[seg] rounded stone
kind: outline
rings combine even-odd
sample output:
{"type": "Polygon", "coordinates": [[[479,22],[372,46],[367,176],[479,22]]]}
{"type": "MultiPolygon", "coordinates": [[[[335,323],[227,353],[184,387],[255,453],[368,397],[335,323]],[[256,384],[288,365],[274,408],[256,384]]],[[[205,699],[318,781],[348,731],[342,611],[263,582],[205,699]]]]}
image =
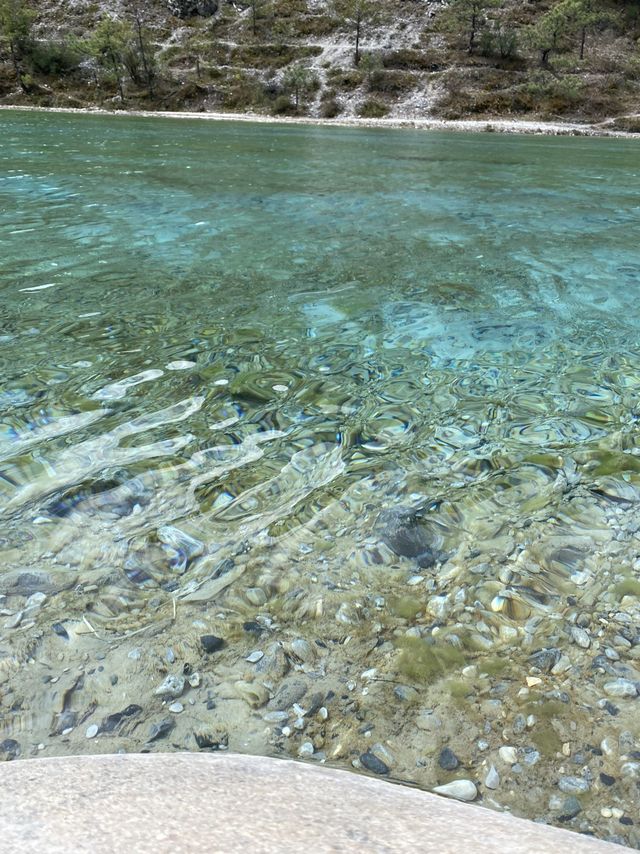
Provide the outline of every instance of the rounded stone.
{"type": "Polygon", "coordinates": [[[448,747],[444,747],[440,753],[438,761],[439,766],[444,770],[451,771],[455,770],[460,764],[458,759],[454,752],[448,747]]]}

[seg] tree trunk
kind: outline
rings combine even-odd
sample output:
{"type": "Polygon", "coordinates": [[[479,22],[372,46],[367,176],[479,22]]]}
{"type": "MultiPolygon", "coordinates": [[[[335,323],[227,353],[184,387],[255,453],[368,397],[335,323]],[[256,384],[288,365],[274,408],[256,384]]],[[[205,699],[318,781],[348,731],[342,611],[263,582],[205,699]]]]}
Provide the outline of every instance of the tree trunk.
{"type": "Polygon", "coordinates": [[[23,92],[27,91],[23,80],[21,71],[17,56],[16,46],[13,40],[10,40],[9,44],[11,56],[12,63],[17,83],[19,85],[23,92]]]}
{"type": "Polygon", "coordinates": [[[584,55],[586,38],[586,27],[583,26],[581,30],[581,35],[580,56],[580,60],[584,59],[584,55]]]}
{"type": "Polygon", "coordinates": [[[142,31],[142,22],[138,14],[136,13],[135,18],[135,22],[139,48],[150,96],[154,98],[153,76],[153,72],[147,57],[142,31]]]}
{"type": "Polygon", "coordinates": [[[471,20],[471,27],[469,43],[468,52],[472,53],[474,48],[476,32],[477,28],[477,14],[473,10],[471,20]]]}
{"type": "Polygon", "coordinates": [[[361,15],[359,11],[356,18],[356,32],[355,55],[355,65],[358,66],[360,59],[360,49],[359,51],[361,28],[361,15]]]}

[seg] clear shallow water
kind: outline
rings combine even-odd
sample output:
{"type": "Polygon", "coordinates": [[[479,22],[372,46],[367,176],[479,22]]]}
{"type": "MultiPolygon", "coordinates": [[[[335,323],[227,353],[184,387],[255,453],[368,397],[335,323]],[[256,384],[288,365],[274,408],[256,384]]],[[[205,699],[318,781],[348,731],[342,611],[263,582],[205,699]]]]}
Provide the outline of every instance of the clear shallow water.
{"type": "Polygon", "coordinates": [[[168,713],[153,690],[186,663],[203,679],[185,692],[170,742],[153,740],[153,748],[195,748],[194,732],[224,729],[231,749],[310,755],[316,760],[358,765],[376,738],[394,777],[430,788],[455,776],[476,780],[487,804],[633,842],[629,828],[601,809],[628,809],[639,768],[637,704],[624,697],[615,716],[596,703],[613,677],[637,680],[637,502],[640,501],[637,400],[640,385],[640,160],[635,142],[272,126],[120,118],[1,114],[0,232],[0,563],[7,626],[2,630],[5,734],[19,743],[21,752],[142,749],[152,723],[168,713]],[[283,680],[305,679],[306,696],[323,694],[331,723],[294,725],[296,714],[273,698],[283,680]],[[516,744],[521,767],[496,791],[481,788],[499,745],[516,744]],[[539,649],[557,649],[569,662],[530,693],[524,680],[539,649]],[[581,814],[567,819],[559,772],[585,778],[590,786],[581,814]],[[596,746],[608,736],[627,765],[614,794],[597,782],[609,755],[596,746]],[[420,511],[409,524],[421,548],[405,548],[390,534],[388,510],[420,511]],[[214,667],[200,647],[199,635],[212,633],[228,641],[214,667]],[[443,744],[454,745],[462,765],[453,774],[436,763],[443,744]],[[135,720],[110,730],[103,724],[128,704],[141,704],[135,720]],[[50,685],[83,671],[82,692],[74,682],[69,694],[50,685]],[[522,732],[511,717],[524,712],[540,719],[522,732]],[[611,648],[613,674],[592,660],[611,648]],[[270,712],[290,715],[288,736],[270,712]],[[300,658],[290,644],[301,639],[312,646],[300,658]],[[101,726],[99,739],[85,740],[88,724],[101,726]],[[585,624],[589,645],[579,644],[574,630],[585,624]],[[261,662],[245,662],[252,649],[266,653],[261,662]],[[409,704],[393,688],[416,690],[409,704]],[[20,571],[48,573],[26,582],[20,571]]]}

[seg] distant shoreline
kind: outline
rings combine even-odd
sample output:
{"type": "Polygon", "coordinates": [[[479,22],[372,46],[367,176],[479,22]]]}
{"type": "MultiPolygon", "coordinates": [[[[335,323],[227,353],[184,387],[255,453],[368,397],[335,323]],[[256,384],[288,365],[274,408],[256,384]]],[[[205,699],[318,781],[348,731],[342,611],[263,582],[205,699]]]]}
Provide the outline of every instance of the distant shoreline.
{"type": "Polygon", "coordinates": [[[640,134],[612,129],[600,125],[497,118],[478,120],[449,120],[430,118],[387,118],[371,119],[354,117],[329,119],[309,117],[278,117],[249,113],[123,110],[108,110],[101,108],[42,107],[17,105],[0,105],[0,111],[20,111],[114,116],[130,116],[148,118],[192,119],[216,121],[236,121],[288,125],[304,125],[336,127],[399,128],[463,132],[492,132],[506,134],[624,138],[640,138],[640,134]]]}

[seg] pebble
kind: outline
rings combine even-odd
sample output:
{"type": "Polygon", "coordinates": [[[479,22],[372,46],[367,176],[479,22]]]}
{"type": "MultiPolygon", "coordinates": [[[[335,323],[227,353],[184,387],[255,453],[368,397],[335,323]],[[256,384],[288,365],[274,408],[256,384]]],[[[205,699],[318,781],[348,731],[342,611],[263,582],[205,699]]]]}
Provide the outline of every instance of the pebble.
{"type": "Polygon", "coordinates": [[[381,761],[390,768],[395,764],[395,758],[387,748],[382,743],[376,743],[371,748],[369,752],[376,756],[381,761]]]}
{"type": "Polygon", "coordinates": [[[18,611],[9,618],[4,624],[4,628],[9,629],[17,628],[20,624],[24,615],[24,611],[18,611]]]}
{"type": "Polygon", "coordinates": [[[168,370],[173,371],[187,370],[191,368],[196,367],[196,363],[191,361],[185,360],[176,360],[167,364],[166,367],[168,370]]]}
{"type": "Polygon", "coordinates": [[[589,782],[580,777],[571,776],[564,776],[559,779],[558,786],[560,790],[567,794],[576,794],[589,792],[590,787],[589,782]]]}
{"type": "Polygon", "coordinates": [[[214,635],[204,635],[200,637],[200,642],[205,652],[209,654],[219,651],[225,646],[225,641],[221,638],[214,635]]]}
{"type": "Polygon", "coordinates": [[[315,750],[312,742],[306,741],[301,744],[298,750],[298,755],[301,757],[310,757],[314,755],[315,750]]]}
{"type": "Polygon", "coordinates": [[[581,804],[575,796],[569,796],[564,802],[562,808],[562,817],[569,819],[573,818],[579,814],[582,810],[581,804]]]}
{"type": "Polygon", "coordinates": [[[368,770],[379,775],[388,775],[390,772],[390,768],[372,752],[369,751],[360,755],[360,761],[363,767],[368,770]]]}
{"type": "Polygon", "coordinates": [[[148,740],[149,742],[157,740],[169,734],[175,726],[175,721],[170,718],[165,718],[159,722],[151,725],[149,732],[149,736],[148,740]]]}
{"type": "Polygon", "coordinates": [[[460,764],[458,759],[454,752],[448,747],[444,747],[440,753],[438,761],[439,766],[444,770],[451,771],[455,770],[460,764]]]}
{"type": "Polygon", "coordinates": [[[604,684],[604,692],[609,696],[624,698],[632,698],[638,696],[638,691],[635,683],[626,679],[620,678],[604,684]]]}
{"type": "Polygon", "coordinates": [[[91,739],[97,736],[99,729],[96,724],[91,724],[87,729],[85,734],[87,739],[91,739]]]}
{"type": "Polygon", "coordinates": [[[43,592],[37,592],[29,596],[25,604],[25,610],[35,607],[39,607],[46,601],[47,597],[43,592]]]}
{"type": "Polygon", "coordinates": [[[245,594],[250,603],[258,607],[260,607],[266,604],[267,600],[266,594],[262,588],[254,587],[247,589],[245,594]]]}
{"type": "Polygon", "coordinates": [[[175,699],[181,696],[185,687],[185,678],[180,675],[173,675],[169,674],[159,687],[154,691],[155,695],[163,697],[173,698],[175,699]]]}
{"type": "Polygon", "coordinates": [[[584,649],[588,649],[591,645],[591,639],[589,636],[589,632],[576,626],[571,626],[571,640],[576,643],[584,649]]]}
{"type": "Polygon", "coordinates": [[[187,680],[190,687],[195,688],[199,687],[201,683],[201,678],[199,672],[193,672],[188,676],[187,680]]]}
{"type": "Polygon", "coordinates": [[[456,780],[444,785],[436,787],[433,790],[435,793],[460,800],[469,802],[475,800],[478,794],[475,784],[470,780],[462,779],[464,780],[456,780]]]}
{"type": "Polygon", "coordinates": [[[263,720],[268,723],[281,723],[288,720],[289,714],[285,711],[272,711],[270,712],[266,712],[263,716],[263,720]]]}
{"type": "Polygon", "coordinates": [[[264,656],[264,652],[260,650],[254,650],[247,656],[245,660],[250,663],[256,663],[261,660],[264,656]]]}
{"type": "Polygon", "coordinates": [[[518,761],[516,748],[509,746],[502,746],[499,750],[499,755],[501,760],[507,764],[514,765],[518,761]]]}
{"type": "Polygon", "coordinates": [[[491,766],[485,778],[485,786],[490,789],[494,790],[497,789],[500,783],[500,777],[498,772],[494,765],[491,766]]]}
{"type": "Polygon", "coordinates": [[[408,702],[417,701],[419,694],[417,690],[410,686],[400,685],[395,687],[394,694],[397,699],[403,702],[408,702]]]}
{"type": "Polygon", "coordinates": [[[184,710],[184,706],[179,702],[175,702],[169,706],[169,711],[175,714],[179,714],[180,713],[184,710]]]}
{"type": "Polygon", "coordinates": [[[10,761],[15,759],[20,755],[21,751],[19,743],[13,739],[8,738],[0,742],[0,761],[10,761]]]}

